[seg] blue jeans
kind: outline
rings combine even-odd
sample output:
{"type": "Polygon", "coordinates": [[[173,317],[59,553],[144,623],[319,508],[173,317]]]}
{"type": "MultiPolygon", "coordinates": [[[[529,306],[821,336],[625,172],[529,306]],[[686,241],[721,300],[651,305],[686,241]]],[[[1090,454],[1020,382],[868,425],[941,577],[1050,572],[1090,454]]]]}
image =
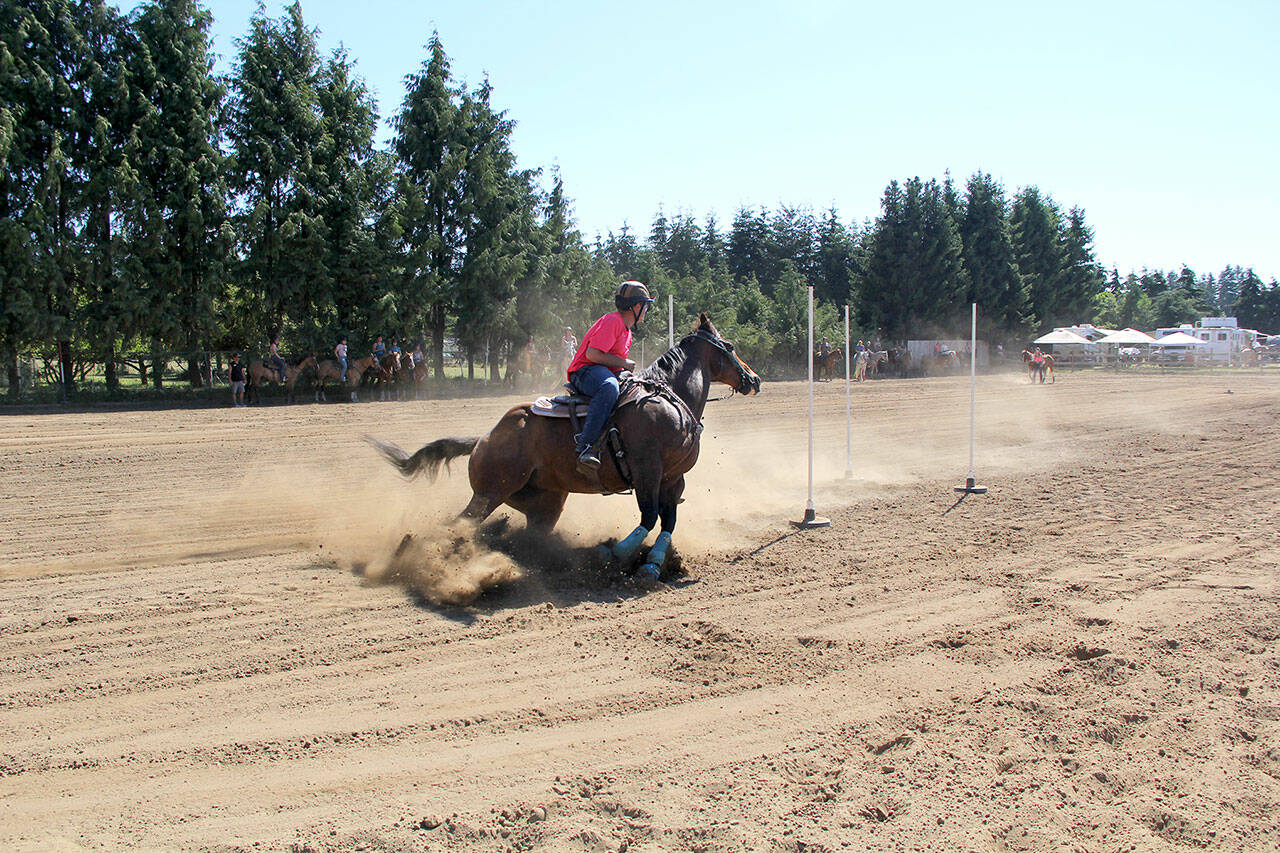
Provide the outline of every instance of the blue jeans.
{"type": "Polygon", "coordinates": [[[347,357],[338,357],[337,360],[341,367],[341,380],[344,384],[346,382],[347,366],[347,357]]]}
{"type": "Polygon", "coordinates": [[[619,382],[613,371],[601,364],[591,364],[577,370],[570,377],[572,385],[581,394],[591,398],[586,421],[582,432],[574,438],[579,452],[593,445],[599,438],[606,422],[619,396],[619,382]]]}

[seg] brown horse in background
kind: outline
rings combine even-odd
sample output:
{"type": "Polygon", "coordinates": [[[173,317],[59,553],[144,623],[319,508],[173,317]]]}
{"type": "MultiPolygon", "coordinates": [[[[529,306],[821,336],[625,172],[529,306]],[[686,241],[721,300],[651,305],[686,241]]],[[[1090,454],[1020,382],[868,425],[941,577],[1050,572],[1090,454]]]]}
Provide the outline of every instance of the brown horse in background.
{"type": "Polygon", "coordinates": [[[316,392],[316,403],[327,399],[324,390],[326,382],[332,381],[350,392],[350,402],[357,402],[357,393],[362,377],[373,365],[375,360],[371,355],[360,359],[349,359],[346,376],[346,382],[342,383],[342,371],[341,366],[336,359],[327,359],[318,363],[316,370],[317,387],[316,392]]]}
{"type": "Polygon", "coordinates": [[[834,378],[838,366],[843,360],[844,355],[842,349],[836,347],[824,355],[816,352],[813,355],[814,377],[821,381],[829,381],[834,378]]]}
{"type": "MultiPolygon", "coordinates": [[[[259,386],[264,382],[279,383],[279,372],[275,366],[266,364],[260,359],[254,359],[249,364],[246,373],[247,378],[246,389],[246,402],[260,402],[259,386]]],[[[294,391],[296,382],[306,368],[316,366],[316,356],[306,355],[293,365],[286,365],[284,386],[286,393],[286,402],[290,403],[294,402],[294,391]]]]}
{"type": "Polygon", "coordinates": [[[637,574],[643,581],[656,582],[665,561],[685,484],[684,476],[699,459],[702,414],[713,382],[721,382],[747,396],[760,391],[760,377],[735,354],[732,344],[722,338],[704,313],[694,331],[635,378],[643,393],[624,397],[610,417],[626,447],[622,462],[606,454],[606,462],[592,475],[578,471],[571,420],[534,415],[531,403],[514,406],[485,437],[437,439],[411,455],[392,445],[369,439],[408,478],[425,472],[432,479],[444,462],[469,454],[469,477],[474,496],[459,516],[479,523],[504,503],[525,515],[530,529],[544,533],[552,530],[559,519],[569,493],[617,493],[633,488],[641,516],[639,526],[613,548],[610,555],[622,565],[631,562],[660,518],[662,530],[637,574]]]}
{"type": "Polygon", "coordinates": [[[390,352],[375,361],[375,366],[370,372],[375,384],[380,401],[389,401],[394,398],[402,399],[404,395],[402,384],[405,378],[405,361],[412,362],[403,352],[390,352]]]}

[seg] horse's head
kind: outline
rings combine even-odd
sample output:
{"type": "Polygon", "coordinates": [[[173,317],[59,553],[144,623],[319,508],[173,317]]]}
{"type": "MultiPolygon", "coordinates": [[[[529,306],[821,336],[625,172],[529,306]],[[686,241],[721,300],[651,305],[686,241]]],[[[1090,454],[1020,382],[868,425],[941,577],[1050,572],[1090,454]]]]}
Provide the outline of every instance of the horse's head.
{"type": "Polygon", "coordinates": [[[713,350],[708,362],[710,378],[728,385],[736,391],[745,395],[759,394],[761,387],[761,379],[734,351],[734,347],[732,343],[722,338],[706,314],[701,312],[698,325],[692,336],[713,350]]]}

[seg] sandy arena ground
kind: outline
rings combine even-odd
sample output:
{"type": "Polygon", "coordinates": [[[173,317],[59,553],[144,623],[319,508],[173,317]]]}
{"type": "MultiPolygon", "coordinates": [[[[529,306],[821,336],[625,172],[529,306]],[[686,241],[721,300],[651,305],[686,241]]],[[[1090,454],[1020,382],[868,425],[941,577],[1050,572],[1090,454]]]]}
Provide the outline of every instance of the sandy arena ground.
{"type": "Polygon", "coordinates": [[[556,544],[517,559],[442,537],[445,521],[466,502],[464,463],[437,484],[403,481],[359,438],[365,431],[413,449],[436,437],[483,433],[515,398],[240,409],[0,413],[0,849],[736,851],[911,850],[1273,850],[1280,847],[1280,484],[1280,372],[1162,376],[1064,372],[1055,386],[1031,386],[1021,373],[979,377],[976,473],[991,493],[956,501],[968,464],[968,378],[872,382],[853,388],[853,480],[846,480],[845,385],[817,387],[816,505],[830,529],[795,532],[806,499],[806,386],[767,383],[762,396],[714,402],[675,538],[688,577],[649,594],[620,579],[569,567],[592,544],[627,533],[637,520],[632,497],[572,496],[556,544]],[[438,556],[416,589],[378,580],[401,534],[412,529],[438,556]],[[429,600],[507,575],[469,607],[436,606],[429,600]]]}

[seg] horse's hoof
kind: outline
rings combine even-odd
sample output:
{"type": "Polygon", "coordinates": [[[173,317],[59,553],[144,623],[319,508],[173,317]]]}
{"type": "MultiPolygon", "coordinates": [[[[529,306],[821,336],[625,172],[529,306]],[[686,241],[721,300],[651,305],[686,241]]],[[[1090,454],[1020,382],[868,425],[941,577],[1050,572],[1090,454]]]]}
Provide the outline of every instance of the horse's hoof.
{"type": "Polygon", "coordinates": [[[661,571],[660,567],[652,563],[645,563],[637,569],[634,576],[637,583],[644,588],[649,589],[660,589],[665,587],[661,580],[661,571]]]}
{"type": "Polygon", "coordinates": [[[604,565],[608,565],[614,561],[614,555],[612,550],[609,546],[601,544],[596,546],[595,551],[596,557],[599,562],[604,565]]]}

